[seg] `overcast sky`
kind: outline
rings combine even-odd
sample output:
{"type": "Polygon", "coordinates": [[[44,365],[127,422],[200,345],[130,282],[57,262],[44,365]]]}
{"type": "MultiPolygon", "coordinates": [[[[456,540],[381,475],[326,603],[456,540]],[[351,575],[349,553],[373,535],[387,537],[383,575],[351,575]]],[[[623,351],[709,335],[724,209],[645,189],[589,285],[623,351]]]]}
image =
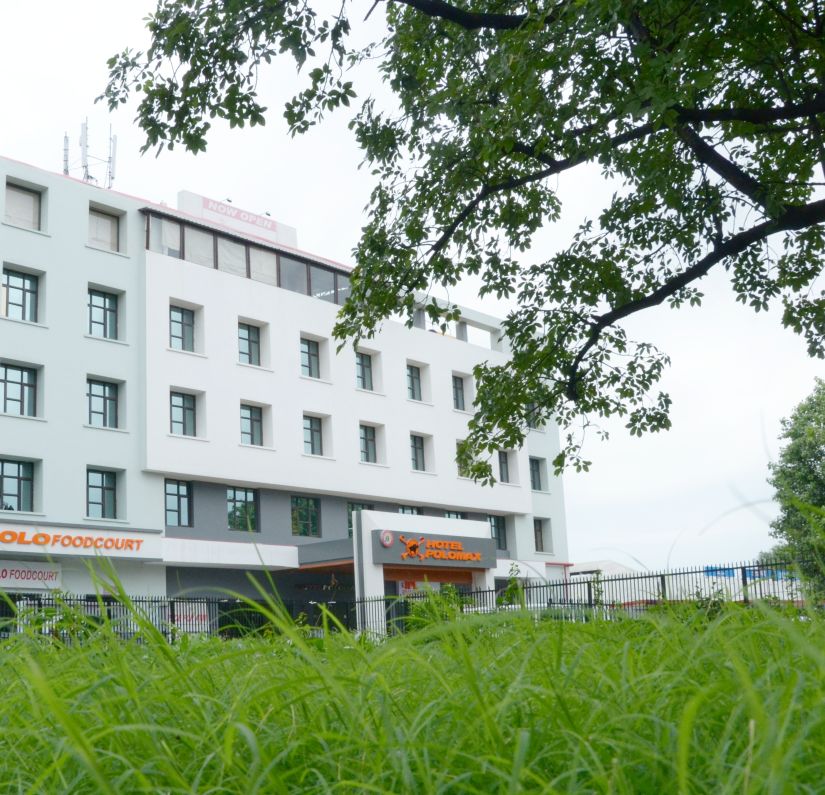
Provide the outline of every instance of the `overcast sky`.
{"type": "MultiPolygon", "coordinates": [[[[704,280],[705,304],[699,309],[655,309],[637,317],[627,326],[630,336],[655,343],[673,358],[663,383],[673,400],[673,430],[643,439],[630,438],[620,424],[611,425],[608,443],[589,438],[585,452],[594,463],[590,474],[567,474],[564,479],[571,560],[611,558],[638,568],[749,559],[771,544],[768,524],[776,512],[766,480],[768,462],[777,456],[779,420],[813,389],[815,375],[825,376],[824,362],[807,358],[802,340],[781,327],[778,310],[758,315],[736,303],[722,271],[704,280]]],[[[25,3],[4,3],[0,20],[0,71],[4,96],[0,125],[0,154],[58,172],[62,167],[63,132],[70,135],[72,173],[78,177],[80,122],[89,117],[91,155],[105,158],[110,123],[119,140],[115,190],[174,205],[178,189],[186,189],[218,199],[229,198],[237,205],[297,227],[300,248],[347,263],[365,220],[363,209],[372,185],[342,115],[332,117],[323,127],[295,140],[288,136],[281,116],[283,103],[297,85],[290,63],[274,66],[261,81],[260,92],[271,109],[266,127],[240,131],[215,128],[207,153],[196,158],[181,151],[140,157],[141,138],[134,127],[132,107],[111,116],[93,99],[102,92],[107,77],[106,58],[127,46],[140,47],[146,43],[142,19],[155,5],[143,0],[81,0],[75,3],[29,0],[25,3]]],[[[565,210],[561,222],[538,237],[536,250],[543,259],[568,237],[579,220],[595,216],[608,191],[594,170],[558,181],[565,210]]],[[[453,296],[462,303],[499,314],[507,308],[491,300],[480,301],[469,284],[453,296]]],[[[366,74],[358,94],[383,91],[366,74]]],[[[377,12],[369,24],[381,24],[377,12]]],[[[363,16],[373,3],[363,2],[363,16]]]]}

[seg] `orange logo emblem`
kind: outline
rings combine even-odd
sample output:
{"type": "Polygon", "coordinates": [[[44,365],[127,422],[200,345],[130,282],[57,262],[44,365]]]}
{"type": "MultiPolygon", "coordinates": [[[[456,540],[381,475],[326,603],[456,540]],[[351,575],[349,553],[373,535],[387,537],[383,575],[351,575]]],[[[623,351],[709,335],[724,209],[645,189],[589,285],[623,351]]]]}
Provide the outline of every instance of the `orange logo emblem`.
{"type": "Polygon", "coordinates": [[[399,535],[399,541],[404,544],[406,549],[401,555],[401,559],[413,558],[417,558],[421,560],[425,559],[425,555],[423,552],[424,537],[407,539],[404,535],[399,535]]]}

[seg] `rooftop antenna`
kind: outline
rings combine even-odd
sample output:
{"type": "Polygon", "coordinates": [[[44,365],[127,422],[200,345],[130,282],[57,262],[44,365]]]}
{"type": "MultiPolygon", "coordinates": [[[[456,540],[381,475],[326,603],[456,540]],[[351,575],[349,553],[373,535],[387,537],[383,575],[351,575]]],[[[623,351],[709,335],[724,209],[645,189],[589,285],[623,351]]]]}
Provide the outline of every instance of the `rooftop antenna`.
{"type": "Polygon", "coordinates": [[[69,139],[68,134],[64,132],[63,159],[63,174],[68,176],[69,172],[69,139]]]}
{"type": "Polygon", "coordinates": [[[107,165],[106,189],[111,189],[113,183],[115,178],[116,166],[117,144],[117,136],[112,134],[112,129],[110,124],[109,137],[109,155],[107,165]]]}
{"type": "Polygon", "coordinates": [[[88,118],[81,125],[80,143],[81,155],[82,178],[84,182],[89,182],[91,178],[89,173],[88,150],[88,118]]]}

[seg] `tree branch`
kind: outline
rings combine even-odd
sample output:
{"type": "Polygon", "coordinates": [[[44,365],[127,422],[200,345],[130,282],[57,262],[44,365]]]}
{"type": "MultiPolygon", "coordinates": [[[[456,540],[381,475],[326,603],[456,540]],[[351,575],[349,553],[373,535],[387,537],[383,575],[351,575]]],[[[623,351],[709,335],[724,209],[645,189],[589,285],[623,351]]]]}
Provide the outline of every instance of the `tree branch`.
{"type": "Polygon", "coordinates": [[[754,108],[688,108],[678,105],[672,107],[681,121],[696,123],[741,122],[756,124],[763,124],[771,122],[811,116],[825,112],[825,91],[817,91],[810,100],[802,103],[790,103],[776,107],[754,108]]]}
{"type": "Polygon", "coordinates": [[[522,25],[527,18],[525,14],[515,15],[475,12],[456,7],[442,0],[395,0],[400,3],[416,10],[427,16],[441,19],[456,24],[465,29],[470,31],[488,28],[499,30],[509,30],[516,29],[522,25]]]}

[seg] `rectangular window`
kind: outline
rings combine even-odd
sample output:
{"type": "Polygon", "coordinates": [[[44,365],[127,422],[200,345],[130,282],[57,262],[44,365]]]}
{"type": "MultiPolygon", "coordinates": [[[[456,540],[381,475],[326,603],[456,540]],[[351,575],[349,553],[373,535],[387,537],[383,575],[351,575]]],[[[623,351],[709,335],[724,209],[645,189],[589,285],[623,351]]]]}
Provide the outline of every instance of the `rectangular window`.
{"type": "Polygon", "coordinates": [[[312,455],[323,455],[322,430],[322,418],[304,415],[303,419],[304,435],[304,453],[312,455]]]}
{"type": "Polygon", "coordinates": [[[537,429],[541,427],[541,421],[537,405],[532,402],[527,404],[526,409],[526,413],[527,427],[530,429],[537,429]]]}
{"type": "Polygon", "coordinates": [[[499,463],[499,480],[503,483],[510,483],[509,462],[509,453],[505,451],[499,451],[498,455],[499,463]]]}
{"type": "Polygon", "coordinates": [[[92,518],[100,518],[109,519],[116,518],[116,488],[117,476],[116,472],[91,469],[87,469],[87,517],[92,518]]]}
{"type": "Polygon", "coordinates": [[[235,241],[218,236],[217,241],[218,269],[236,275],[246,277],[247,273],[246,252],[246,246],[235,241]]]}
{"type": "Polygon", "coordinates": [[[195,318],[193,310],[173,305],[170,305],[170,349],[194,352],[194,328],[195,318]]]}
{"type": "Polygon", "coordinates": [[[444,518],[450,519],[463,520],[467,518],[466,512],[458,511],[445,511],[444,518]]]}
{"type": "Polygon", "coordinates": [[[312,265],[309,268],[311,294],[313,297],[333,303],[335,303],[336,296],[335,289],[335,275],[332,271],[312,265]]]}
{"type": "Polygon", "coordinates": [[[232,530],[252,532],[258,532],[257,491],[250,489],[227,487],[227,513],[228,529],[232,530]]]}
{"type": "Polygon", "coordinates": [[[215,242],[213,234],[190,226],[184,226],[184,260],[210,268],[214,268],[215,264],[215,242]]]}
{"type": "Polygon", "coordinates": [[[456,457],[458,477],[466,478],[470,477],[470,473],[459,461],[459,452],[461,444],[461,440],[456,440],[456,457]]]}
{"type": "Polygon", "coordinates": [[[119,252],[119,228],[120,218],[115,215],[98,210],[89,208],[89,242],[92,246],[111,251],[119,252]]]}
{"type": "Polygon", "coordinates": [[[35,369],[15,366],[0,363],[0,409],[1,413],[31,417],[36,416],[36,399],[37,373],[35,369]]]}
{"type": "Polygon", "coordinates": [[[399,506],[398,513],[406,515],[423,515],[423,508],[416,506],[405,506],[401,505],[403,506],[399,506]]]}
{"type": "Polygon", "coordinates": [[[33,511],[33,464],[29,462],[24,462],[0,459],[0,510],[29,512],[33,511]]]}
{"type": "Polygon", "coordinates": [[[196,399],[194,395],[177,392],[170,392],[170,432],[177,435],[192,436],[196,436],[196,399]]]}
{"type": "Polygon", "coordinates": [[[452,375],[452,381],[453,397],[454,409],[464,411],[465,407],[464,378],[460,376],[452,375]]]}
{"type": "Polygon", "coordinates": [[[243,404],[241,404],[240,410],[241,432],[241,444],[260,446],[263,444],[262,419],[262,411],[261,407],[243,404]]]}
{"type": "Polygon", "coordinates": [[[170,526],[177,526],[192,527],[192,486],[190,482],[174,480],[165,480],[165,525],[170,526]]]}
{"type": "Polygon", "coordinates": [[[544,520],[535,518],[533,519],[535,551],[540,552],[545,552],[544,535],[544,520]]]}
{"type": "Polygon", "coordinates": [[[112,428],[118,428],[118,385],[114,383],[87,379],[88,424],[95,427],[112,428]]]}
{"type": "Polygon", "coordinates": [[[506,527],[505,516],[489,515],[488,518],[491,530],[491,536],[495,540],[496,550],[507,550],[506,527]]]}
{"type": "Polygon", "coordinates": [[[354,527],[353,512],[363,510],[374,510],[374,505],[365,503],[355,502],[347,502],[347,518],[348,536],[352,538],[354,527]]]}
{"type": "Polygon", "coordinates": [[[277,258],[276,253],[255,247],[249,247],[250,269],[250,277],[255,280],[274,286],[278,285],[277,274],[277,258]]]}
{"type": "Polygon", "coordinates": [[[320,365],[319,344],[317,341],[305,338],[301,338],[300,342],[301,358],[301,371],[302,375],[313,378],[320,378],[320,365]]]}
{"type": "Polygon", "coordinates": [[[250,324],[238,323],[239,362],[257,366],[261,365],[260,354],[260,328],[250,324]]]}
{"type": "Polygon", "coordinates": [[[408,398],[412,400],[421,401],[422,399],[421,380],[421,372],[418,366],[407,364],[407,376],[408,398]]]}
{"type": "Polygon", "coordinates": [[[366,353],[356,352],[356,382],[357,388],[370,391],[374,390],[373,389],[372,360],[372,356],[366,353]]]}
{"type": "Polygon", "coordinates": [[[108,339],[118,339],[118,295],[93,289],[88,290],[88,334],[92,336],[108,339]]]}
{"type": "Polygon", "coordinates": [[[307,497],[293,496],[291,500],[291,516],[292,534],[297,536],[320,537],[321,533],[320,520],[320,499],[307,497]]]}
{"type": "Polygon", "coordinates": [[[377,463],[376,436],[376,431],[375,427],[367,425],[360,425],[360,453],[362,462],[377,463]]]}
{"type": "Polygon", "coordinates": [[[337,282],[337,303],[342,306],[348,298],[351,292],[350,278],[339,273],[336,274],[337,282]]]}
{"type": "Polygon", "coordinates": [[[308,294],[307,264],[281,255],[279,257],[280,287],[292,291],[304,294],[308,294]]]}
{"type": "Polygon", "coordinates": [[[175,258],[181,258],[182,251],[181,244],[182,229],[180,223],[168,219],[151,216],[149,231],[149,247],[151,251],[175,258]]]}
{"type": "Polygon", "coordinates": [[[425,471],[425,458],[424,437],[414,434],[410,434],[411,460],[412,469],[418,471],[425,471]]]}
{"type": "Polygon", "coordinates": [[[529,464],[531,489],[537,491],[543,491],[543,463],[542,459],[534,458],[529,458],[529,464]]]}
{"type": "Polygon", "coordinates": [[[0,314],[8,318],[33,322],[37,322],[38,277],[4,268],[0,285],[0,314]]]}
{"type": "Polygon", "coordinates": [[[7,183],[5,191],[5,212],[4,219],[6,223],[16,226],[34,230],[41,230],[41,194],[37,191],[28,189],[7,183]]]}

